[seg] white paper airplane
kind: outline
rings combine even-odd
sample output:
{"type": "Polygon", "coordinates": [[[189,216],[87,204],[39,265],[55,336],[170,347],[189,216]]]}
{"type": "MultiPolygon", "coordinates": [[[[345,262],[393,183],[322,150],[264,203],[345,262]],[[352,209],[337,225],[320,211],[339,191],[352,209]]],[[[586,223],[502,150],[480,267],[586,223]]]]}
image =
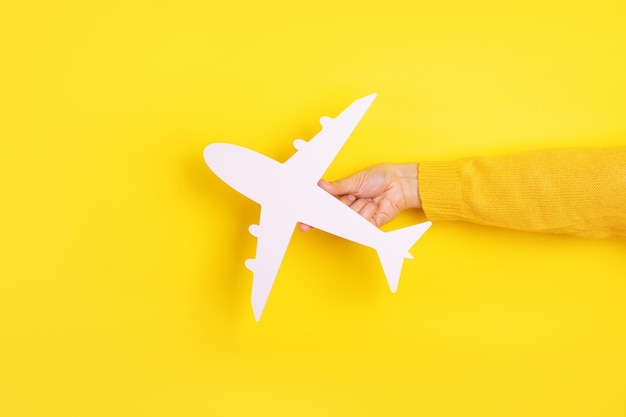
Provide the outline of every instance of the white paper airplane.
{"type": "Polygon", "coordinates": [[[297,152],[284,163],[280,163],[264,155],[233,144],[217,143],[208,145],[204,151],[204,158],[207,164],[216,175],[233,188],[261,205],[260,222],[249,227],[250,233],[258,239],[255,259],[248,259],[244,265],[253,272],[252,305],[256,321],[260,318],[295,227],[299,221],[315,228],[375,249],[378,254],[391,291],[396,292],[404,258],[412,258],[409,250],[430,226],[430,221],[388,232],[382,231],[330,194],[319,187],[317,183],[375,98],[375,93],[355,101],[336,118],[324,117],[320,119],[322,130],[308,142],[298,139],[293,142],[297,152]]]}

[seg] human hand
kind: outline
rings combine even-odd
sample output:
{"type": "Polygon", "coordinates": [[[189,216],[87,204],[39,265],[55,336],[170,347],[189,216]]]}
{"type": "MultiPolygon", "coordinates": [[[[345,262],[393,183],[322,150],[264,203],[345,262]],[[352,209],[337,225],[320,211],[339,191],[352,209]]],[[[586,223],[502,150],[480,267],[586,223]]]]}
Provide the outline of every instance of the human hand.
{"type": "MultiPolygon", "coordinates": [[[[343,179],[332,182],[321,180],[317,184],[324,190],[337,197],[345,204],[378,227],[392,220],[400,211],[410,208],[421,208],[421,202],[418,190],[418,163],[398,164],[392,164],[386,163],[372,166],[343,179]]],[[[305,224],[299,224],[300,231],[307,231],[312,228],[305,224]]]]}

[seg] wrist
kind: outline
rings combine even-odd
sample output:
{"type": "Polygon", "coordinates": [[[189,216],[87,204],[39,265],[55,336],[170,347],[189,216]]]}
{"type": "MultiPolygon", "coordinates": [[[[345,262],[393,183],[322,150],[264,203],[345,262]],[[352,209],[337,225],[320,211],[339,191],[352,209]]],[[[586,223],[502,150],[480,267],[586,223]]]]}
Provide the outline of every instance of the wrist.
{"type": "Polygon", "coordinates": [[[403,195],[405,196],[406,208],[421,208],[421,200],[419,194],[418,183],[419,167],[417,163],[408,163],[406,164],[399,164],[397,167],[399,171],[398,173],[401,183],[403,195]]]}

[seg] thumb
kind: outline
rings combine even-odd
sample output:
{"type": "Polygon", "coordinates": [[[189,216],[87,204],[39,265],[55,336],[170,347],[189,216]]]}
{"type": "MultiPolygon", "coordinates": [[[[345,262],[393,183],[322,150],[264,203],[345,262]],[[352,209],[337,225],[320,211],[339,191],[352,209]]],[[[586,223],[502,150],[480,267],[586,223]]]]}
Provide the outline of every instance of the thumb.
{"type": "Polygon", "coordinates": [[[357,194],[359,186],[360,181],[358,180],[357,175],[353,175],[336,181],[330,182],[323,180],[319,180],[318,184],[321,188],[333,195],[338,196],[350,194],[357,194]]]}

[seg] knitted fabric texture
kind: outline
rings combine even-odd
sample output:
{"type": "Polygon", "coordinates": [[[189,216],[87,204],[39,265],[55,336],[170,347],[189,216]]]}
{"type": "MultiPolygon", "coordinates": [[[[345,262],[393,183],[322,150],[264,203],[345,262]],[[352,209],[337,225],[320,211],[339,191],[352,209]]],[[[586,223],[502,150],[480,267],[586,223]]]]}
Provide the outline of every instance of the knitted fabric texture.
{"type": "Polygon", "coordinates": [[[589,237],[617,237],[626,238],[626,146],[616,148],[551,150],[516,154],[500,157],[479,157],[446,162],[424,162],[419,164],[419,192],[425,214],[432,221],[458,220],[528,231],[558,233],[589,237]]]}

